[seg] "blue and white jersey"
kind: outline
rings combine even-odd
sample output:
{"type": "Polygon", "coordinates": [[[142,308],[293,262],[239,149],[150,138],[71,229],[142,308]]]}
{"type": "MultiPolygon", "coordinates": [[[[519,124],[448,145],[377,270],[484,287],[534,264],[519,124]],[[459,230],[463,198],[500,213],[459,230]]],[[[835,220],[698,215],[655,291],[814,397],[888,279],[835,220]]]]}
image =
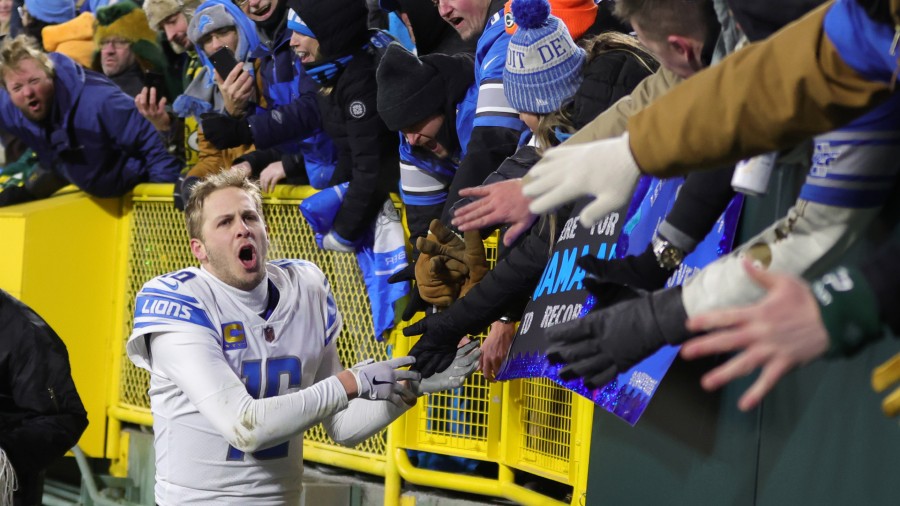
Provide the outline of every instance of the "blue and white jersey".
{"type": "MultiPolygon", "coordinates": [[[[280,396],[310,387],[319,378],[333,375],[334,342],[342,327],[342,320],[324,274],[314,264],[299,260],[282,260],[267,264],[268,278],[279,291],[278,301],[267,320],[236,299],[212,274],[194,267],[154,278],[145,284],[136,297],[134,329],[126,345],[127,354],[134,364],[151,372],[149,392],[153,417],[157,469],[156,498],[162,504],[266,504],[299,503],[302,468],[302,433],[280,444],[247,455],[231,446],[201,413],[180,387],[155,368],[149,352],[148,334],[176,333],[195,345],[199,343],[205,354],[197,357],[197,361],[217,362],[221,356],[237,377],[241,378],[250,396],[257,399],[280,396]]],[[[201,383],[208,378],[198,377],[194,380],[201,383]]]]}
{"type": "Polygon", "coordinates": [[[475,82],[479,88],[475,118],[473,127],[504,127],[518,131],[522,131],[527,128],[519,118],[517,111],[511,107],[506,98],[503,88],[503,73],[505,66],[508,46],[512,35],[506,32],[502,8],[489,19],[483,32],[477,43],[475,57],[475,82]]]}
{"type": "Polygon", "coordinates": [[[900,169],[900,95],[895,93],[884,103],[840,129],[815,137],[811,169],[800,192],[801,199],[828,205],[853,208],[873,208],[881,206],[890,195],[900,169]]]}
{"type": "Polygon", "coordinates": [[[446,201],[448,188],[459,166],[459,162],[464,158],[474,123],[476,105],[479,91],[477,86],[474,82],[456,108],[456,130],[460,149],[447,158],[441,159],[424,150],[415,150],[409,143],[404,134],[400,132],[400,192],[402,200],[406,205],[423,206],[440,204],[446,201]]]}

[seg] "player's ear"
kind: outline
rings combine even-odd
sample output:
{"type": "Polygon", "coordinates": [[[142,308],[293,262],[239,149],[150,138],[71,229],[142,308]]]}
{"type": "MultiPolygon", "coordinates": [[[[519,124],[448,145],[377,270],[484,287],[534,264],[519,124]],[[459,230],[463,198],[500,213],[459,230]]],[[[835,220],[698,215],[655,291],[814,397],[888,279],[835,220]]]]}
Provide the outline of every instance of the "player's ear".
{"type": "Polygon", "coordinates": [[[203,243],[197,238],[192,238],[190,241],[190,248],[193,255],[202,263],[207,260],[207,252],[205,247],[203,243]]]}

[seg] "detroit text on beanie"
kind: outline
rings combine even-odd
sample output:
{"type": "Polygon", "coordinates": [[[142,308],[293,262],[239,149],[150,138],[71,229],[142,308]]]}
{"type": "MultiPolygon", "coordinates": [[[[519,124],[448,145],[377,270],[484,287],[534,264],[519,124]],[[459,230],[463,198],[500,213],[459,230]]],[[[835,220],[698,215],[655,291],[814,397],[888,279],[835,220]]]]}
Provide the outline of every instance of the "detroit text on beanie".
{"type": "Polygon", "coordinates": [[[503,76],[504,92],[510,105],[520,112],[544,114],[558,110],[565,101],[574,96],[582,81],[582,69],[586,56],[584,50],[575,44],[565,25],[557,18],[550,15],[550,6],[547,0],[513,0],[512,7],[518,29],[510,39],[503,76]]]}

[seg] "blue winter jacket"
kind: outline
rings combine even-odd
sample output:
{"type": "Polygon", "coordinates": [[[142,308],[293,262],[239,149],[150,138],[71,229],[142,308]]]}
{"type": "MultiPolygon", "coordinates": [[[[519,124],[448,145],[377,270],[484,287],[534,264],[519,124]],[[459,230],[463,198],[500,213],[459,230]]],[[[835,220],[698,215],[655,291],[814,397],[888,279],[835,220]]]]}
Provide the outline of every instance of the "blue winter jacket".
{"type": "Polygon", "coordinates": [[[485,28],[478,40],[475,55],[475,82],[479,89],[473,126],[466,149],[466,156],[462,159],[448,191],[448,195],[441,221],[448,223],[451,217],[451,211],[459,199],[459,191],[464,188],[480,185],[508,157],[515,153],[520,136],[528,127],[518,118],[518,111],[511,107],[505,97],[502,80],[508,46],[511,36],[505,29],[502,0],[492,0],[487,11],[495,13],[487,19],[485,28]]]}
{"type": "Polygon", "coordinates": [[[85,70],[68,57],[58,53],[48,53],[55,67],[54,85],[55,99],[47,122],[40,124],[28,120],[14,104],[5,89],[0,89],[0,122],[5,130],[18,137],[37,154],[41,168],[55,173],[91,195],[98,197],[119,197],[132,190],[135,185],[144,182],[175,182],[182,166],[167,150],[150,122],[138,113],[133,100],[102,74],[85,70]]]}
{"type": "Polygon", "coordinates": [[[466,156],[466,148],[472,132],[478,89],[473,83],[464,97],[457,103],[455,125],[460,148],[445,159],[440,159],[424,150],[417,150],[412,147],[403,133],[399,133],[400,143],[401,188],[400,195],[406,205],[423,206],[439,204],[443,205],[447,197],[447,189],[459,166],[459,161],[466,156]]]}
{"type": "Polygon", "coordinates": [[[260,45],[250,53],[260,61],[259,71],[263,85],[263,93],[267,102],[265,109],[261,108],[247,118],[253,135],[254,143],[258,150],[276,148],[283,153],[301,153],[308,172],[332,173],[337,163],[337,151],[332,141],[323,131],[321,117],[316,96],[318,87],[303,69],[289,45],[292,32],[283,26],[272,42],[260,45]]]}

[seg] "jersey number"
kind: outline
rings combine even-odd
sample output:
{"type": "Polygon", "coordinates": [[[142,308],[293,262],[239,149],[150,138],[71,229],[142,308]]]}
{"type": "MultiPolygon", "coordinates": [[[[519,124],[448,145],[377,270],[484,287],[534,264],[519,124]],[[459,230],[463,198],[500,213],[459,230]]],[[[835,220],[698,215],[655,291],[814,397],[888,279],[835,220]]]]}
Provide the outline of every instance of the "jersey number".
{"type": "MultiPolygon", "coordinates": [[[[266,388],[264,394],[261,398],[262,370],[261,361],[257,360],[242,362],[241,367],[242,379],[245,383],[248,392],[254,399],[267,398],[278,395],[282,376],[287,376],[287,388],[299,388],[301,383],[301,367],[300,360],[295,357],[284,357],[268,360],[266,367],[266,388]]],[[[289,441],[281,444],[251,453],[253,457],[259,460],[283,458],[288,455],[289,441]]],[[[229,445],[227,460],[232,461],[242,461],[245,453],[229,445]]]]}

